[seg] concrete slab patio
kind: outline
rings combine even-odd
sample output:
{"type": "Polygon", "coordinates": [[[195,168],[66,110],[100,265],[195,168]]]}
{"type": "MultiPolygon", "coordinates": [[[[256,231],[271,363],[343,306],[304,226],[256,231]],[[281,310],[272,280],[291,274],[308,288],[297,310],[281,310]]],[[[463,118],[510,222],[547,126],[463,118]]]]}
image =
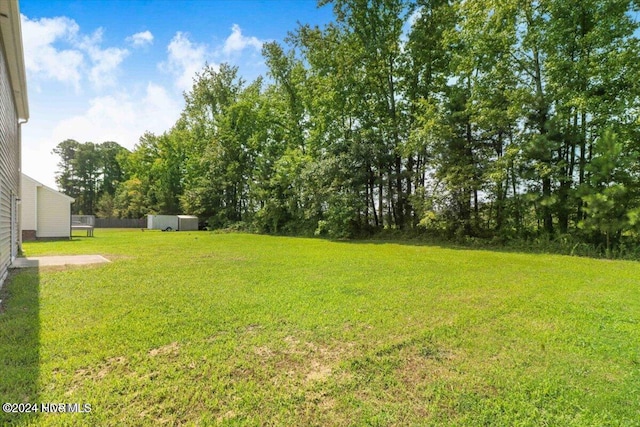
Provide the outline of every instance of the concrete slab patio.
{"type": "Polygon", "coordinates": [[[83,265],[105,263],[111,262],[109,260],[100,255],[70,255],[66,256],[52,256],[32,257],[16,258],[14,262],[12,263],[11,268],[27,268],[34,267],[53,266],[76,265],[83,265]]]}

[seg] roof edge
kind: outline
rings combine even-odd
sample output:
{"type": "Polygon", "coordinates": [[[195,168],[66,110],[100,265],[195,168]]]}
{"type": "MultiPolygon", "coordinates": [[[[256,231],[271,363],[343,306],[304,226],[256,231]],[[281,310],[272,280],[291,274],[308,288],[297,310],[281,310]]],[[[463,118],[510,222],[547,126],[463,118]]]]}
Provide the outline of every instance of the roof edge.
{"type": "Polygon", "coordinates": [[[76,200],[72,197],[48,186],[34,179],[22,172],[21,173],[21,177],[27,179],[31,181],[38,186],[42,187],[48,190],[59,194],[71,200],[72,204],[76,200]]]}
{"type": "Polygon", "coordinates": [[[10,80],[19,119],[25,120],[29,120],[29,110],[25,67],[21,26],[21,17],[18,2],[18,0],[0,1],[0,18],[3,22],[2,28],[2,39],[7,59],[10,80]]]}

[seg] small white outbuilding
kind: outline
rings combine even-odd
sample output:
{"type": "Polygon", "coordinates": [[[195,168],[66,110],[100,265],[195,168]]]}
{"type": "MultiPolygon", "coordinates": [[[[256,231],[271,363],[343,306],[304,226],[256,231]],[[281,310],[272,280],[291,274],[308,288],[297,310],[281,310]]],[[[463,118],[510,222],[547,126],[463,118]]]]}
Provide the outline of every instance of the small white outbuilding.
{"type": "Polygon", "coordinates": [[[153,215],[149,214],[147,218],[147,228],[168,231],[187,231],[198,230],[198,217],[189,215],[153,215]]]}
{"type": "Polygon", "coordinates": [[[178,230],[178,217],[175,215],[153,215],[149,214],[147,218],[147,228],[150,229],[162,230],[167,231],[178,230]]]}
{"type": "Polygon", "coordinates": [[[21,173],[20,219],[22,239],[26,241],[43,238],[71,238],[71,205],[74,199],[43,184],[21,173]]]}
{"type": "Polygon", "coordinates": [[[178,230],[183,231],[198,231],[198,217],[189,215],[178,215],[178,230]]]}

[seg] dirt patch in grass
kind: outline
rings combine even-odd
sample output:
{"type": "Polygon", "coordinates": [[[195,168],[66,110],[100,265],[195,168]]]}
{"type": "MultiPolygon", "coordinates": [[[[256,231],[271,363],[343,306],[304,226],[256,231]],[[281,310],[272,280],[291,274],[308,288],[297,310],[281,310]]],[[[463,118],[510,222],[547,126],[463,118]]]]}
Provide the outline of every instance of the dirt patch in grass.
{"type": "Polygon", "coordinates": [[[284,340],[286,346],[282,353],[282,365],[287,369],[296,377],[302,378],[305,383],[327,380],[337,370],[338,366],[350,353],[353,346],[349,344],[342,343],[322,344],[306,341],[299,340],[291,336],[287,336],[284,340]]]}
{"type": "Polygon", "coordinates": [[[256,334],[262,331],[264,328],[262,325],[258,324],[251,324],[245,327],[243,331],[246,334],[256,334]]]}
{"type": "Polygon", "coordinates": [[[426,384],[433,383],[437,381],[453,381],[460,376],[453,367],[460,360],[460,355],[451,351],[431,346],[426,347],[422,346],[415,346],[405,349],[399,355],[399,359],[402,361],[396,370],[398,378],[406,385],[408,389],[416,389],[426,384]]]}
{"type": "MultiPolygon", "coordinates": [[[[84,384],[101,380],[115,372],[119,374],[128,376],[135,375],[135,371],[131,369],[130,362],[128,358],[124,356],[117,356],[109,358],[103,362],[96,365],[77,369],[74,374],[71,383],[71,387],[67,390],[66,395],[70,395],[84,384]]],[[[179,355],[180,346],[176,341],[172,343],[152,349],[147,352],[147,356],[151,358],[161,357],[173,359],[179,355]]],[[[154,372],[151,376],[157,375],[154,372]]]]}
{"type": "Polygon", "coordinates": [[[148,352],[148,356],[152,357],[161,356],[178,356],[180,347],[176,341],[171,343],[157,348],[152,349],[148,352]]]}
{"type": "Polygon", "coordinates": [[[324,365],[314,361],[311,366],[309,371],[306,376],[306,381],[321,381],[329,377],[332,373],[333,369],[329,366],[324,365]]]}
{"type": "Polygon", "coordinates": [[[85,384],[91,383],[103,379],[113,372],[118,371],[124,374],[130,374],[129,363],[128,359],[124,356],[119,356],[110,358],[103,362],[95,366],[80,368],[76,370],[71,381],[71,386],[66,390],[65,395],[69,396],[73,394],[76,390],[80,388],[85,384]]]}
{"type": "Polygon", "coordinates": [[[236,262],[243,262],[248,260],[248,258],[243,256],[230,256],[225,254],[213,253],[208,253],[204,254],[201,254],[193,258],[195,259],[202,260],[214,260],[236,262]]]}
{"type": "Polygon", "coordinates": [[[254,348],[254,352],[257,356],[261,358],[266,359],[272,358],[275,354],[273,350],[266,346],[259,346],[254,348]]]}
{"type": "Polygon", "coordinates": [[[267,382],[280,388],[285,386],[292,393],[312,389],[316,383],[321,383],[331,380],[339,380],[340,364],[349,357],[354,345],[336,342],[328,344],[309,341],[289,335],[272,344],[260,344],[247,349],[249,360],[245,361],[234,369],[234,374],[240,378],[267,382]]]}

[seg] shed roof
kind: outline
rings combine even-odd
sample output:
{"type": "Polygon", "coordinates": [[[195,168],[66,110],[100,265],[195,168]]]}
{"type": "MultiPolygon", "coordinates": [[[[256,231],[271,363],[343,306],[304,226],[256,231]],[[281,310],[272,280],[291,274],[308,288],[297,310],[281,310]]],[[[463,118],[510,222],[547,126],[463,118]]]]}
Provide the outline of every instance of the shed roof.
{"type": "Polygon", "coordinates": [[[21,174],[22,178],[27,180],[33,183],[36,187],[41,187],[47,190],[58,194],[61,196],[66,198],[70,200],[70,203],[74,203],[75,199],[65,194],[45,185],[23,173],[21,174]]]}

